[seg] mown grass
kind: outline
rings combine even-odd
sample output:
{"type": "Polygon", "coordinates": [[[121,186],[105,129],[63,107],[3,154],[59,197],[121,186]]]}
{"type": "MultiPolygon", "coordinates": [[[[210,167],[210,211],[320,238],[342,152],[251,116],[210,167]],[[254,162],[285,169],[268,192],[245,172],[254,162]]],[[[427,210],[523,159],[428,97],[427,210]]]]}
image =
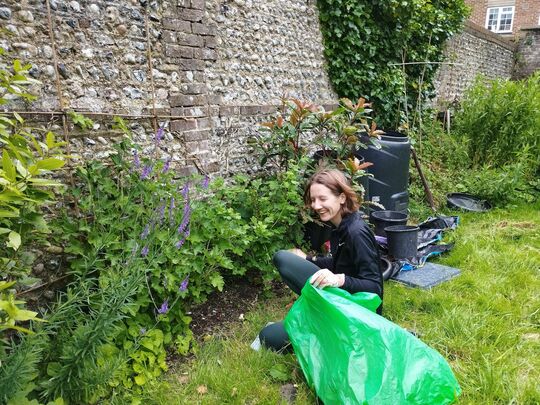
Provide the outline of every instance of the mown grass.
{"type": "MultiPolygon", "coordinates": [[[[533,206],[525,206],[497,210],[484,214],[461,214],[461,225],[449,238],[455,241],[455,248],[438,262],[462,269],[460,276],[429,291],[413,289],[391,282],[385,285],[385,316],[400,325],[417,331],[423,341],[440,352],[449,362],[463,390],[459,404],[540,404],[540,202],[533,206]]],[[[230,404],[278,404],[283,402],[280,393],[282,385],[289,382],[297,386],[297,404],[312,404],[316,402],[314,395],[305,384],[294,357],[265,351],[255,352],[249,346],[261,327],[268,321],[282,318],[286,312],[285,305],[290,298],[282,297],[261,301],[256,309],[247,314],[244,322],[207,340],[192,361],[174,366],[168,376],[170,388],[147,391],[149,403],[230,404]]]]}

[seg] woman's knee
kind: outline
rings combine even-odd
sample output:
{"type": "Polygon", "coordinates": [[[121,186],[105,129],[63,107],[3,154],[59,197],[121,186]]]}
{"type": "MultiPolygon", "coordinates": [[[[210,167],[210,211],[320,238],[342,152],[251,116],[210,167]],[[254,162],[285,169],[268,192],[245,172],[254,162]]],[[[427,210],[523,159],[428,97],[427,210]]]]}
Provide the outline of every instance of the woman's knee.
{"type": "Polygon", "coordinates": [[[278,269],[281,268],[286,261],[287,256],[291,255],[292,253],[286,250],[279,250],[274,254],[273,258],[273,262],[274,264],[278,269]]]}
{"type": "Polygon", "coordinates": [[[288,335],[284,327],[283,322],[277,322],[269,325],[265,327],[260,331],[259,336],[260,341],[263,346],[269,349],[277,351],[282,351],[287,349],[290,344],[289,340],[288,335]]]}

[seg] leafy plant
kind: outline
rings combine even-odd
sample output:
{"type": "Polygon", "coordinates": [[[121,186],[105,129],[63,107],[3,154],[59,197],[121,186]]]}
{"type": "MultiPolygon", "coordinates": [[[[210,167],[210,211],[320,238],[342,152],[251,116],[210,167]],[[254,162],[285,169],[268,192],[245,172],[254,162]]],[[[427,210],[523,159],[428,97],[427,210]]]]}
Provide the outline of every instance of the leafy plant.
{"type": "MultiPolygon", "coordinates": [[[[514,159],[499,167],[486,161],[483,165],[474,164],[469,152],[469,142],[466,137],[450,134],[442,128],[441,123],[433,120],[423,120],[423,131],[425,135],[422,140],[422,144],[417,150],[423,172],[427,179],[436,204],[440,209],[446,205],[446,194],[453,192],[464,192],[472,194],[489,201],[493,206],[503,206],[521,201],[532,202],[540,195],[540,185],[535,174],[534,158],[525,151],[514,159]]],[[[423,202],[425,198],[425,193],[416,168],[411,160],[410,174],[411,178],[409,191],[411,197],[410,214],[420,220],[432,215],[432,211],[423,202]]]]}
{"type": "Polygon", "coordinates": [[[322,107],[295,99],[283,99],[281,112],[274,121],[262,123],[258,136],[251,138],[250,142],[261,155],[261,166],[265,167],[269,163],[286,170],[291,162],[297,163],[315,148],[320,148],[321,158],[328,158],[344,167],[347,160],[354,161],[354,152],[359,148],[366,148],[365,143],[377,138],[383,131],[378,130],[376,123],[372,121],[370,105],[365,99],[361,98],[354,104],[348,99],[341,99],[339,107],[333,111],[326,112],[322,107]]]}
{"type": "Polygon", "coordinates": [[[443,54],[443,45],[450,36],[459,30],[467,15],[467,9],[463,0],[452,1],[446,0],[395,0],[381,1],[359,0],[318,0],[319,14],[325,49],[325,54],[330,79],[339,96],[355,99],[361,96],[372,100],[377,114],[376,118],[380,126],[397,128],[400,123],[402,111],[411,110],[430,93],[437,66],[436,62],[441,62],[443,54]],[[414,64],[400,65],[405,62],[414,64]]]}
{"type": "MultiPolygon", "coordinates": [[[[49,229],[40,209],[48,202],[55,199],[51,189],[60,187],[62,184],[47,177],[48,173],[62,168],[65,163],[65,156],[60,148],[66,143],[57,141],[54,133],[47,131],[37,135],[38,130],[28,127],[22,117],[15,113],[11,119],[7,114],[0,114],[0,148],[2,156],[0,170],[0,277],[20,276],[25,274],[32,260],[31,255],[20,248],[31,241],[38,240],[40,235],[48,233],[49,229]]],[[[21,65],[20,61],[14,60],[12,70],[0,69],[0,104],[5,104],[15,98],[20,97],[33,101],[34,97],[23,90],[34,81],[26,77],[30,65],[21,65]]]]}
{"type": "MultiPolygon", "coordinates": [[[[226,275],[235,276],[244,275],[250,269],[258,269],[264,282],[276,276],[271,261],[271,254],[288,243],[300,240],[301,230],[297,212],[302,200],[297,190],[302,179],[297,165],[292,165],[290,170],[269,179],[238,178],[230,185],[219,179],[212,181],[207,177],[176,178],[169,166],[170,160],[156,160],[154,152],[142,157],[135,146],[127,139],[117,144],[117,153],[112,155],[109,162],[88,161],[76,171],[77,187],[69,190],[78,201],[80,216],[76,217],[68,210],[55,226],[60,232],[74,279],[73,288],[91,303],[91,317],[78,315],[73,317],[80,320],[70,326],[65,325],[59,335],[60,346],[49,346],[46,363],[50,364],[43,393],[49,399],[59,396],[78,401],[92,401],[107,395],[106,386],[122,386],[138,392],[140,387],[166,371],[165,350],[173,347],[179,354],[187,354],[192,344],[192,334],[189,328],[190,318],[187,314],[192,303],[203,302],[210,292],[223,290],[226,275]],[[98,295],[96,288],[119,289],[117,274],[124,268],[141,275],[140,288],[132,295],[121,318],[109,315],[114,321],[104,329],[109,331],[96,335],[98,318],[93,316],[111,306],[98,295]],[[82,349],[84,340],[91,337],[97,342],[86,356],[88,361],[57,364],[56,358],[64,358],[82,349]],[[74,383],[61,383],[75,374],[84,373],[89,390],[74,383]]],[[[161,128],[154,141],[157,149],[164,133],[161,128]]]]}
{"type": "Polygon", "coordinates": [[[68,114],[74,124],[81,128],[83,130],[90,130],[94,127],[94,122],[90,119],[82,114],[78,113],[74,111],[69,111],[68,114]]]}
{"type": "Polygon", "coordinates": [[[299,211],[303,205],[302,194],[302,189],[304,181],[303,171],[305,159],[301,159],[298,163],[291,163],[288,170],[257,178],[252,178],[242,175],[237,175],[230,184],[223,188],[217,181],[214,190],[218,199],[226,201],[234,211],[239,213],[242,220],[246,225],[246,233],[244,237],[245,248],[233,259],[234,263],[232,274],[241,275],[250,269],[256,269],[259,276],[266,284],[277,277],[272,261],[273,254],[280,249],[302,245],[302,223],[307,220],[299,215],[299,211]]]}
{"type": "Polygon", "coordinates": [[[540,167],[540,142],[537,131],[540,127],[540,71],[528,78],[520,81],[500,80],[487,80],[479,75],[473,86],[469,88],[454,119],[454,131],[467,143],[473,166],[490,165],[494,167],[502,167],[511,162],[522,159],[530,159],[531,167],[537,171],[540,167]]]}
{"type": "Polygon", "coordinates": [[[27,333],[32,333],[32,331],[28,329],[14,324],[17,322],[22,322],[32,320],[40,320],[37,316],[36,312],[23,309],[21,305],[26,302],[20,300],[16,300],[14,292],[9,290],[15,283],[14,281],[10,282],[0,281],[0,334],[5,330],[10,329],[16,330],[27,333]]]}

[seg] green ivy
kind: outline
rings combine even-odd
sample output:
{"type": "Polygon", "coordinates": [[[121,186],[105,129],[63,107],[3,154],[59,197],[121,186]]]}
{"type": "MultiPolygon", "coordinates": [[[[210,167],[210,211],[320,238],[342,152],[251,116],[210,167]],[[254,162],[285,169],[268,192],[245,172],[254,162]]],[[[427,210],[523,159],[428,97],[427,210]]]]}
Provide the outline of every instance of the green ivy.
{"type": "Polygon", "coordinates": [[[404,69],[399,65],[403,62],[442,62],[444,42],[452,35],[459,30],[469,11],[462,0],[318,0],[318,5],[329,75],[331,81],[339,96],[354,99],[362,96],[374,102],[374,108],[377,113],[377,122],[384,127],[397,127],[401,124],[402,112],[413,111],[417,104],[419,91],[425,98],[433,88],[433,81],[438,65],[434,64],[406,65],[404,69]]]}

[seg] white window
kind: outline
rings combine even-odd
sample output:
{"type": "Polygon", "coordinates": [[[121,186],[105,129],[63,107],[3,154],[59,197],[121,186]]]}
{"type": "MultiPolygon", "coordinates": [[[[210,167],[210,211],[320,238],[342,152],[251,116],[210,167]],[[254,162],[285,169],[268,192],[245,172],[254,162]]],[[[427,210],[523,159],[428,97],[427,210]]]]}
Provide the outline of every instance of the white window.
{"type": "Polygon", "coordinates": [[[493,7],[487,9],[486,20],[486,28],[491,31],[498,33],[511,33],[512,31],[514,12],[514,6],[507,6],[505,7],[493,7]]]}

